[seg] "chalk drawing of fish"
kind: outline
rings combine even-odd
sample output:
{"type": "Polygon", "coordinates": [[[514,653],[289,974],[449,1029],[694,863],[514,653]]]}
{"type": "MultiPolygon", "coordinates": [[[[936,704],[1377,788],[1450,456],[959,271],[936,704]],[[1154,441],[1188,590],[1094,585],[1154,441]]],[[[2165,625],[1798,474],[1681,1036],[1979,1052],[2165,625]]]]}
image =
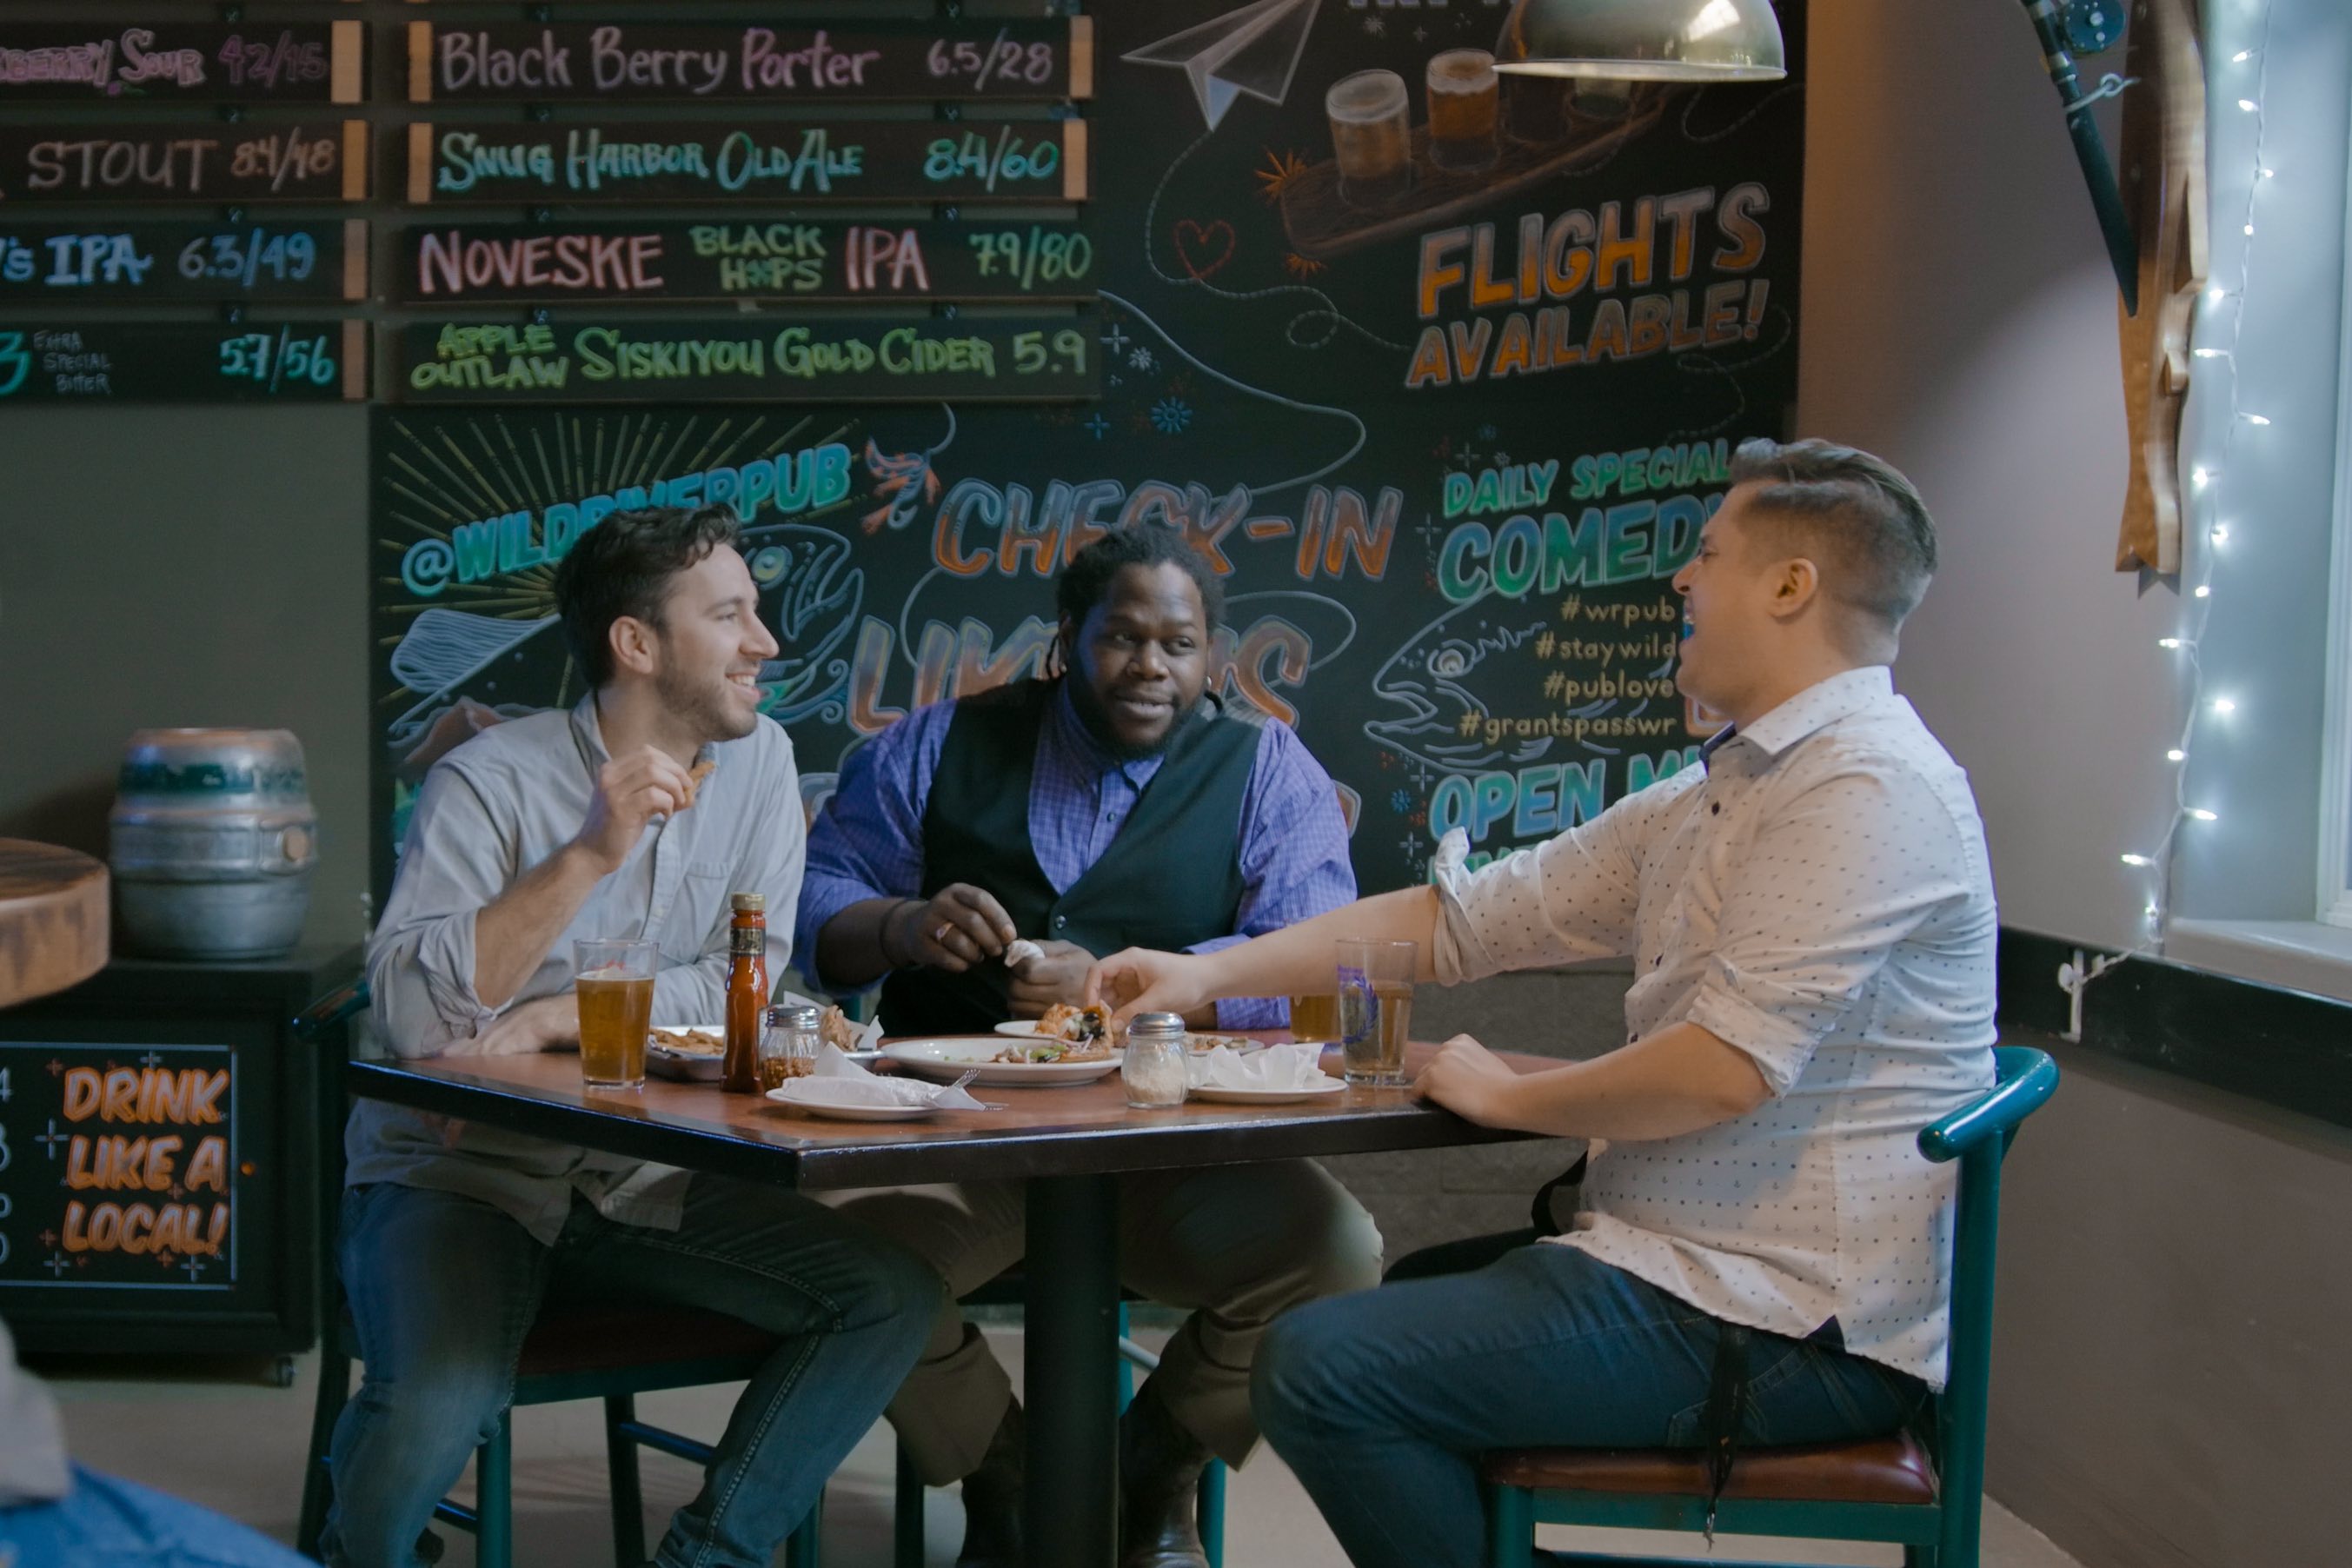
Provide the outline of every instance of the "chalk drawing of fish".
{"type": "Polygon", "coordinates": [[[885,503],[863,515],[862,529],[870,535],[886,526],[895,531],[909,527],[941,493],[941,482],[931,466],[931,453],[882,453],[869,437],[862,460],[875,481],[872,494],[885,503]]]}
{"type": "Polygon", "coordinates": [[[1391,655],[1372,678],[1372,696],[1404,710],[1367,721],[1363,731],[1376,744],[1449,773],[1532,761],[1550,749],[1551,737],[1487,739],[1481,724],[1465,725],[1465,720],[1518,716],[1526,699],[1513,693],[1536,689],[1523,661],[1496,658],[1517,649],[1548,624],[1541,612],[1486,595],[1450,610],[1421,629],[1391,655]],[[1490,710],[1490,700],[1507,704],[1500,716],[1490,710]]]}
{"type": "Polygon", "coordinates": [[[776,592],[774,627],[782,647],[778,658],[762,664],[758,679],[770,689],[762,709],[780,723],[790,725],[814,713],[837,720],[844,712],[850,661],[840,654],[856,625],[863,600],[864,571],[851,564],[850,540],[823,527],[786,523],[745,529],[745,551],[754,579],[764,592],[776,592]]]}

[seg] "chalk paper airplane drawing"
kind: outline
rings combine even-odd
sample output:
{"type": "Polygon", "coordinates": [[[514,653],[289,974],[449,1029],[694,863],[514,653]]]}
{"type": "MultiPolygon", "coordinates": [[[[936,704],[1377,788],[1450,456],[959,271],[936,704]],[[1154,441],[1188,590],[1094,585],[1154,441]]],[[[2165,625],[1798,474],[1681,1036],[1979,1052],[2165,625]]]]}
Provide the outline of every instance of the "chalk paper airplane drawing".
{"type": "Polygon", "coordinates": [[[1123,61],[1180,68],[1185,71],[1210,130],[1215,130],[1237,97],[1244,94],[1279,106],[1286,99],[1321,0],[1257,0],[1123,55],[1123,61]]]}

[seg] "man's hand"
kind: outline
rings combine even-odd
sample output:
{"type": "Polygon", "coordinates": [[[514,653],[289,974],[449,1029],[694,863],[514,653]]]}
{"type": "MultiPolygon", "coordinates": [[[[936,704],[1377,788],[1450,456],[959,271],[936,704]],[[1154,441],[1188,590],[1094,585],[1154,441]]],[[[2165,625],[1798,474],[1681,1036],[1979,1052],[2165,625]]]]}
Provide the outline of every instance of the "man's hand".
{"type": "Polygon", "coordinates": [[[902,960],[951,973],[961,973],[1001,955],[1018,934],[1009,915],[991,894],[977,887],[961,883],[947,885],[924,904],[908,903],[890,917],[893,929],[886,948],[902,960]]]}
{"type": "Polygon", "coordinates": [[[442,1054],[446,1056],[495,1056],[531,1054],[578,1043],[579,1028],[576,994],[569,992],[520,1004],[507,1010],[478,1037],[452,1043],[442,1054]]]}
{"type": "Polygon", "coordinates": [[[1012,1012],[1016,1018],[1036,1018],[1055,1003],[1078,1004],[1084,1000],[1086,982],[1096,960],[1088,950],[1066,941],[1047,941],[1037,943],[1042,952],[1013,972],[1009,994],[1012,1012]]]}
{"type": "Polygon", "coordinates": [[[657,815],[674,814],[690,802],[694,789],[686,768],[656,748],[647,745],[625,756],[611,759],[599,769],[596,786],[584,823],[573,840],[604,876],[618,868],[642,837],[645,827],[657,815]]]}
{"type": "Polygon", "coordinates": [[[1145,1011],[1166,1011],[1192,1016],[1213,1002],[1210,955],[1170,952],[1131,947],[1096,963],[1086,980],[1084,1001],[1113,1007],[1113,1027],[1121,1030],[1132,1016],[1145,1011]]]}
{"type": "Polygon", "coordinates": [[[1446,1041],[1411,1087],[1415,1097],[1433,1102],[1474,1122],[1488,1126],[1506,1126],[1505,1114],[1519,1075],[1472,1037],[1458,1034],[1446,1041]]]}

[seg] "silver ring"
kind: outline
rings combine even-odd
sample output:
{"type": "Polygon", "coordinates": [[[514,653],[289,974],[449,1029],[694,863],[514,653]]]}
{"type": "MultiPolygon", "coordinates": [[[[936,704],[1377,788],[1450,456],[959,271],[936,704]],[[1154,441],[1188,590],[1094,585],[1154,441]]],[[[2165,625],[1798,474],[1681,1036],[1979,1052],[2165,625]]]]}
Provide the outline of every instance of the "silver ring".
{"type": "Polygon", "coordinates": [[[952,921],[943,921],[937,929],[933,934],[933,943],[943,945],[946,938],[952,928],[952,921]]]}

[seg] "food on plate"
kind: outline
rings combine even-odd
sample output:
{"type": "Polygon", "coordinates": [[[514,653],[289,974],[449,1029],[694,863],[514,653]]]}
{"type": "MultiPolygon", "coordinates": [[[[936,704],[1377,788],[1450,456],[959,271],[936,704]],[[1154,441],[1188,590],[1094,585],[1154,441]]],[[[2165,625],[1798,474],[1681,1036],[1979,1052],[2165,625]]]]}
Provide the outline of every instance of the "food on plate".
{"type": "Polygon", "coordinates": [[[1113,1052],[1107,1039],[1098,1037],[1091,1042],[1058,1041],[1013,1045],[1001,1049],[990,1059],[992,1063],[1024,1065],[1087,1062],[1108,1060],[1113,1052]]]}
{"type": "Polygon", "coordinates": [[[845,1053],[859,1048],[861,1027],[848,1018],[839,1006],[827,1006],[820,1016],[819,1031],[822,1043],[830,1044],[845,1053]]]}
{"type": "Polygon", "coordinates": [[[1188,1036],[1188,1048],[1192,1053],[1204,1054],[1221,1047],[1239,1052],[1245,1052],[1260,1048],[1264,1043],[1247,1036],[1192,1032],[1188,1036]]]}
{"type": "Polygon", "coordinates": [[[697,1029],[676,1030],[656,1028],[650,1031],[649,1040],[652,1047],[683,1054],[716,1057],[723,1055],[725,1045],[723,1037],[714,1031],[697,1029]]]}
{"type": "Polygon", "coordinates": [[[1099,1005],[1077,1005],[1057,1003],[1048,1007],[1037,1022],[1037,1033],[1045,1037],[1081,1043],[1101,1040],[1108,1048],[1109,1042],[1109,1009],[1099,1005]]]}

